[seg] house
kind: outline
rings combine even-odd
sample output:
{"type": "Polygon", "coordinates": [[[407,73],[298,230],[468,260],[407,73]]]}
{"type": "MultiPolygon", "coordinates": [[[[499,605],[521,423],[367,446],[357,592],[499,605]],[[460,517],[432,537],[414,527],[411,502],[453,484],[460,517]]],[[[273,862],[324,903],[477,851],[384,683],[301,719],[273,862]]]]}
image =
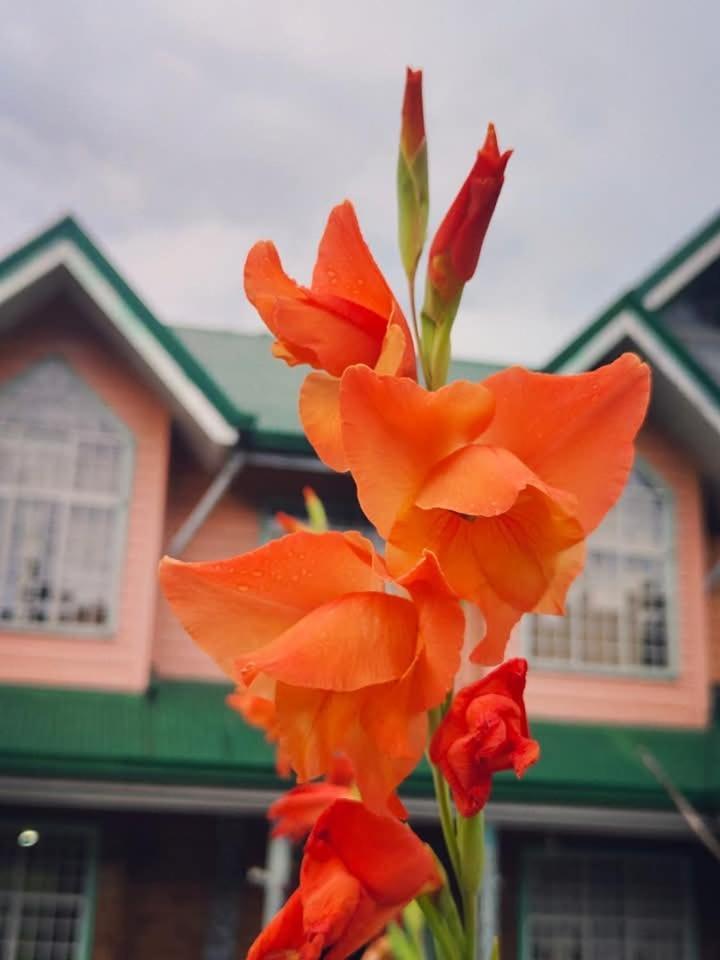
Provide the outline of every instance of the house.
{"type": "MultiPolygon", "coordinates": [[[[272,535],[275,509],[301,512],[301,486],[311,481],[339,526],[363,524],[349,479],[325,471],[302,436],[294,404],[302,372],[270,360],[267,337],[164,326],[145,306],[82,228],[68,217],[37,236],[0,263],[0,940],[7,960],[238,960],[282,895],[293,865],[288,845],[268,841],[264,810],[281,789],[269,745],[224,704],[225,685],[213,664],[188,640],[158,593],[155,565],[164,551],[190,560],[241,553],[272,535]]],[[[522,782],[499,776],[488,811],[489,837],[481,926],[485,937],[500,927],[504,957],[522,960],[715,960],[720,954],[720,921],[714,901],[720,866],[676,807],[689,803],[713,832],[720,811],[720,732],[713,704],[720,666],[720,228],[718,216],[641,283],[620,298],[547,365],[554,372],[584,371],[630,348],[644,356],[655,372],[652,404],[626,494],[593,538],[586,574],[572,589],[568,618],[526,618],[512,644],[533,663],[527,705],[544,757],[522,782]]],[[[419,769],[403,788],[415,827],[429,839],[437,837],[428,770],[419,769]]],[[[492,368],[458,361],[453,376],[481,380],[492,368]]]]}

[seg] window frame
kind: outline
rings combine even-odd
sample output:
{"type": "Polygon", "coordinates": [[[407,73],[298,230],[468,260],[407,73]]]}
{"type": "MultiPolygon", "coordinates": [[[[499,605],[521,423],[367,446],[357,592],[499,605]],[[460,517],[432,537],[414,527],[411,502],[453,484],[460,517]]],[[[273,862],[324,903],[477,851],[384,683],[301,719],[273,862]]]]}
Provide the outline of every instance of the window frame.
{"type": "MultiPolygon", "coordinates": [[[[88,860],[84,886],[82,894],[68,895],[83,899],[83,909],[79,935],[73,960],[92,960],[98,893],[98,875],[100,840],[98,827],[93,825],[81,825],[70,822],[27,819],[21,822],[15,818],[0,818],[0,828],[19,834],[24,829],[36,829],[39,833],[41,843],[43,836],[66,837],[71,835],[84,837],[87,842],[88,860]]],[[[26,894],[19,891],[7,891],[10,897],[22,903],[26,894]]],[[[5,956],[5,944],[0,939],[0,950],[5,956]]],[[[14,942],[17,946],[18,938],[16,934],[14,942]]],[[[54,896],[51,894],[40,894],[40,896],[54,896]]]]}
{"type": "MultiPolygon", "coordinates": [[[[678,960],[700,960],[697,911],[694,896],[695,883],[692,859],[689,853],[672,850],[659,850],[645,846],[628,849],[616,844],[602,847],[592,846],[586,843],[576,845],[563,845],[551,851],[553,855],[568,858],[584,859],[591,862],[603,859],[622,858],[623,861],[674,862],[683,876],[685,897],[684,908],[684,956],[678,960]]],[[[548,849],[537,844],[522,851],[520,862],[521,871],[518,904],[517,936],[518,940],[518,960],[532,960],[529,924],[530,913],[529,896],[529,865],[534,861],[542,861],[547,858],[548,849]]]]}
{"type": "MultiPolygon", "coordinates": [[[[534,614],[525,614],[520,625],[521,643],[523,654],[533,668],[540,671],[562,673],[575,675],[582,674],[615,679],[638,679],[656,681],[673,681],[678,679],[680,668],[680,631],[678,595],[678,544],[677,527],[678,517],[676,493],[661,474],[642,457],[637,456],[631,470],[645,476],[649,483],[661,492],[665,503],[664,520],[667,549],[664,559],[664,577],[667,641],[667,664],[660,666],[651,666],[644,664],[608,664],[537,657],[532,653],[531,618],[534,614]]],[[[584,575],[584,569],[573,585],[584,575]]]]}
{"type": "MultiPolygon", "coordinates": [[[[132,430],[64,355],[51,352],[35,359],[19,373],[0,382],[0,400],[4,391],[33,373],[41,365],[52,362],[59,363],[66,368],[79,387],[114,424],[123,439],[125,450],[121,490],[116,502],[114,525],[115,542],[109,580],[113,584],[108,593],[108,617],[104,623],[56,622],[51,624],[43,621],[11,621],[0,618],[0,635],[27,635],[47,637],[69,637],[75,640],[108,641],[117,634],[119,626],[119,611],[124,562],[126,554],[136,460],[137,440],[132,430]]],[[[84,502],[80,493],[76,498],[68,491],[55,491],[28,487],[22,492],[64,506],[67,512],[71,504],[93,507],[96,494],[88,493],[84,502]]],[[[4,503],[11,504],[7,517],[0,520],[0,573],[4,567],[3,560],[9,547],[9,536],[5,539],[18,498],[18,487],[13,495],[9,493],[4,503]]],[[[66,540],[61,549],[66,551],[66,540]]]]}

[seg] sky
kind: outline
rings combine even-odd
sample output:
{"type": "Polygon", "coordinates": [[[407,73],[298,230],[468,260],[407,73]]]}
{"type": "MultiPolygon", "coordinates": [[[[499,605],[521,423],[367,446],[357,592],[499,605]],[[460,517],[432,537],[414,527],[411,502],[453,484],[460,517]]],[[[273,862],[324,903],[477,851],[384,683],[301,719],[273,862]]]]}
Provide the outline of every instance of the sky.
{"type": "Polygon", "coordinates": [[[720,208],[720,71],[717,66],[720,7],[716,0],[505,0],[415,0],[274,0],[262,3],[239,0],[32,0],[24,5],[0,0],[4,12],[0,53],[0,254],[4,254],[66,212],[76,216],[150,307],[167,323],[252,331],[262,328],[242,290],[242,266],[248,249],[258,238],[274,240],[289,274],[308,283],[322,227],[333,204],[350,197],[372,251],[403,303],[404,281],[396,245],[395,168],[405,65],[423,68],[431,186],[431,231],[437,226],[473,162],[489,121],[495,122],[501,146],[515,149],[475,278],[467,286],[453,335],[457,356],[539,365],[720,208]]]}

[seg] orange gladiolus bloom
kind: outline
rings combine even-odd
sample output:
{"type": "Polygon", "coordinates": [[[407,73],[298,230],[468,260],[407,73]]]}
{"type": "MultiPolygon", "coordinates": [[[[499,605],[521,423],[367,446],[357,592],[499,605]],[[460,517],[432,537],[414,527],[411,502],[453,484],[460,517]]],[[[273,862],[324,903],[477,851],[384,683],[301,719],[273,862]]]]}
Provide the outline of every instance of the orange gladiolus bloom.
{"type": "Polygon", "coordinates": [[[428,549],[436,556],[444,576],[457,595],[478,604],[486,621],[486,634],[472,656],[478,662],[490,664],[501,661],[510,630],[524,612],[562,613],[567,588],[584,564],[584,541],[620,495],[633,460],[633,442],[646,410],[649,394],[649,369],[636,357],[628,353],[606,367],[574,376],[555,376],[514,368],[495,374],[481,384],[459,381],[430,393],[408,379],[379,376],[364,365],[351,368],[342,379],[341,404],[343,442],[363,510],[388,542],[386,560],[391,573],[402,576],[428,549]]]}
{"type": "Polygon", "coordinates": [[[339,379],[348,366],[360,362],[389,375],[416,376],[414,349],[404,316],[363,239],[352,203],[346,201],[332,209],[320,246],[310,288],[302,287],[284,273],[275,245],[267,241],[256,243],[248,254],[244,273],[246,295],[276,339],[272,353],[291,365],[308,364],[320,372],[308,375],[301,390],[300,413],[306,434],[322,459],[335,470],[346,470],[339,434],[338,401],[339,379]]]}
{"type": "Polygon", "coordinates": [[[335,753],[345,752],[355,769],[359,790],[367,803],[377,809],[402,809],[391,794],[418,762],[425,746],[428,709],[442,702],[458,668],[465,619],[454,595],[448,589],[432,556],[424,557],[398,581],[408,596],[391,595],[383,591],[388,574],[369,541],[357,534],[297,532],[244,555],[216,563],[185,563],[165,558],[159,574],[165,594],[188,632],[228,674],[276,706],[274,732],[302,782],[330,771],[335,753]]]}
{"type": "Polygon", "coordinates": [[[337,799],[357,799],[353,787],[355,776],[351,765],[345,756],[334,757],[332,768],[323,782],[301,784],[288,791],[272,804],[267,811],[267,818],[275,823],[271,836],[286,836],[294,841],[300,841],[309,833],[321,813],[337,799]]]}
{"type": "Polygon", "coordinates": [[[518,777],[539,758],[540,750],[538,743],[530,737],[523,696],[527,671],[527,661],[517,658],[505,662],[482,679],[460,690],[455,696],[449,709],[435,733],[431,742],[430,755],[432,762],[439,767],[450,786],[456,806],[462,816],[471,817],[484,807],[490,795],[493,773],[514,768],[518,777]]]}
{"type": "Polygon", "coordinates": [[[358,802],[338,800],[320,816],[306,843],[301,869],[299,887],[251,947],[246,960],[343,960],[382,931],[404,906],[418,895],[437,889],[442,883],[432,852],[412,832],[409,827],[393,818],[375,815],[358,802]]]}

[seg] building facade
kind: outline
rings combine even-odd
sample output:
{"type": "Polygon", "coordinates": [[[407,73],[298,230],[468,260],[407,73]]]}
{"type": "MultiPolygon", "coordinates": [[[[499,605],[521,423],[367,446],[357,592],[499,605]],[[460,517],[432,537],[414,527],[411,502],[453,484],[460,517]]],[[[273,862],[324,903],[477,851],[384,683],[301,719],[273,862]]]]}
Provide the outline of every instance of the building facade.
{"type": "MultiPolygon", "coordinates": [[[[275,510],[302,513],[301,488],[311,482],[339,527],[365,525],[348,478],[325,471],[303,437],[294,404],[303,373],[271,359],[268,337],[198,329],[170,329],[156,319],[77,223],[66,218],[0,261],[0,956],[6,960],[239,960],[292,881],[294,852],[269,841],[263,810],[288,784],[276,778],[271,747],[224,704],[227,687],[213,664],[186,636],[158,592],[156,566],[162,553],[197,560],[238,554],[277,534],[275,510]]],[[[654,369],[653,400],[630,481],[620,501],[591,540],[586,572],[571,590],[567,618],[525,617],[509,650],[532,664],[527,700],[534,734],[542,744],[542,761],[520,782],[499,776],[488,811],[490,834],[480,928],[486,941],[500,930],[505,960],[715,960],[720,954],[720,920],[714,907],[720,864],[689,824],[695,814],[711,839],[720,813],[720,734],[714,706],[720,667],[720,218],[716,218],[636,287],[624,295],[548,364],[548,371],[570,373],[589,369],[632,348],[654,369]]],[[[421,767],[402,788],[415,827],[431,841],[437,837],[429,772],[421,767]]],[[[493,367],[458,361],[452,375],[480,381],[493,367]]]]}

